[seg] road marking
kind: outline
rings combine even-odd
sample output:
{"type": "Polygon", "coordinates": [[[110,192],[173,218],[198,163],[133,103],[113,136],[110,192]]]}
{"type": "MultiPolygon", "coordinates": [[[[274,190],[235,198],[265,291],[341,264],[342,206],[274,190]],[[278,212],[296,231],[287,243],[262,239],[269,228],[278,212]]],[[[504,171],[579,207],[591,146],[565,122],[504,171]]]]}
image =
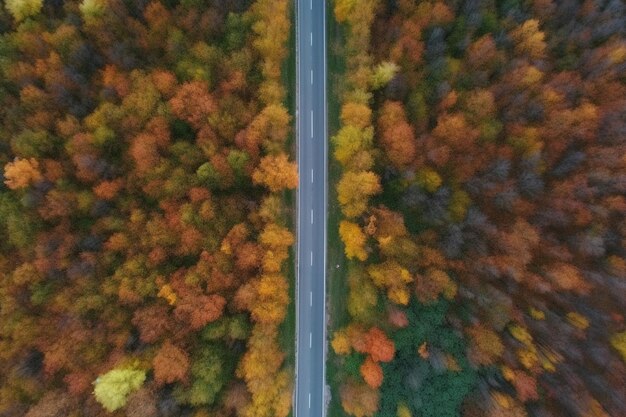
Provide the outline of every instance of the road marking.
{"type": "Polygon", "coordinates": [[[312,86],[313,84],[313,71],[311,68],[310,75],[310,82],[312,86]]]}
{"type": "Polygon", "coordinates": [[[310,263],[312,267],[313,264],[313,251],[311,251],[310,254],[310,263]]]}
{"type": "Polygon", "coordinates": [[[313,10],[313,0],[310,0],[310,10],[313,10]]]}
{"type": "Polygon", "coordinates": [[[310,332],[310,339],[309,337],[310,341],[310,348],[312,348],[312,332],[310,332]]]}
{"type": "Polygon", "coordinates": [[[312,307],[312,302],[313,294],[311,290],[310,295],[310,307],[312,307]]]}
{"type": "Polygon", "coordinates": [[[310,409],[311,403],[311,394],[309,393],[308,397],[308,401],[309,407],[310,409]]]}
{"type": "Polygon", "coordinates": [[[313,138],[313,110],[311,110],[311,138],[313,138]]]}
{"type": "Polygon", "coordinates": [[[313,213],[313,209],[311,209],[311,224],[315,223],[314,222],[313,213]]]}
{"type": "Polygon", "coordinates": [[[313,35],[311,31],[310,36],[310,44],[312,47],[313,43],[313,35]]]}
{"type": "Polygon", "coordinates": [[[311,169],[311,183],[315,182],[314,181],[314,171],[315,170],[311,169]]]}

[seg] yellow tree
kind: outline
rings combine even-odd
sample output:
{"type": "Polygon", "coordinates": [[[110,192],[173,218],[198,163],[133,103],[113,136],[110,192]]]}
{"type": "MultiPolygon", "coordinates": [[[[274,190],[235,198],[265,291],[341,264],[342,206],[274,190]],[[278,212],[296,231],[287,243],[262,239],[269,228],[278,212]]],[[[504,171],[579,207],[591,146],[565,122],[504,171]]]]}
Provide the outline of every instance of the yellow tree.
{"type": "Polygon", "coordinates": [[[362,214],[367,210],[369,198],[374,195],[381,192],[381,187],[379,177],[374,173],[370,171],[361,171],[357,172],[346,172],[340,180],[337,186],[338,200],[341,205],[342,213],[349,218],[353,218],[362,214]]]}
{"type": "Polygon", "coordinates": [[[515,43],[516,52],[520,54],[527,54],[532,59],[539,59],[543,57],[547,46],[545,40],[545,35],[539,28],[539,21],[535,19],[531,19],[525,21],[522,25],[517,27],[512,31],[511,35],[515,43]]]}
{"type": "Polygon", "coordinates": [[[334,156],[345,168],[356,170],[363,170],[370,169],[373,164],[373,159],[370,154],[373,143],[373,128],[370,126],[365,128],[361,128],[351,125],[344,125],[335,136],[331,139],[334,145],[334,156]]]}
{"type": "Polygon", "coordinates": [[[343,220],[340,224],[339,229],[340,236],[345,246],[345,254],[350,259],[356,258],[364,262],[368,256],[367,252],[365,248],[366,236],[362,231],[358,224],[343,220]]]}
{"type": "Polygon", "coordinates": [[[413,281],[413,278],[408,270],[395,261],[389,260],[380,264],[370,265],[367,269],[368,273],[374,284],[380,288],[387,288],[387,294],[390,300],[394,303],[404,305],[408,304],[409,298],[409,292],[407,288],[407,284],[413,281]]]}
{"type": "Polygon", "coordinates": [[[372,113],[371,109],[367,105],[360,103],[352,102],[348,102],[343,105],[341,111],[341,120],[342,124],[347,125],[351,125],[361,129],[365,129],[366,127],[370,126],[372,113]]]}

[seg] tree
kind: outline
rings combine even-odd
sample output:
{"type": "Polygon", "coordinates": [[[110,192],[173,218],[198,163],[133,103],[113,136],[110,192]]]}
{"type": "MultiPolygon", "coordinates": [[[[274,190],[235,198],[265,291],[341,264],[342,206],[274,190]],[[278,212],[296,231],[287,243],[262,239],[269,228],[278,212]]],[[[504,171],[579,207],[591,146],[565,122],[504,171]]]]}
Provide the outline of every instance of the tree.
{"type": "Polygon", "coordinates": [[[189,367],[189,359],[187,354],[181,349],[172,344],[167,340],[161,347],[152,362],[154,369],[154,374],[155,382],[159,385],[172,383],[176,381],[184,381],[186,380],[189,367]]]}
{"type": "Polygon", "coordinates": [[[366,240],[366,236],[357,224],[344,220],[340,222],[339,231],[341,239],[345,246],[345,253],[348,259],[358,258],[361,261],[365,261],[368,255],[365,248],[366,240]]]}
{"type": "Polygon", "coordinates": [[[401,103],[393,101],[387,101],[382,107],[378,121],[378,125],[381,132],[381,140],[387,156],[394,166],[401,168],[414,160],[416,151],[416,147],[414,133],[413,129],[406,120],[406,115],[401,103]]]}
{"type": "Polygon", "coordinates": [[[388,362],[392,360],[395,354],[395,349],[394,342],[387,337],[383,331],[376,327],[372,327],[365,335],[365,342],[367,351],[370,355],[373,361],[378,362],[388,362]]]}
{"type": "Polygon", "coordinates": [[[30,408],[24,417],[66,417],[70,412],[74,405],[69,395],[59,391],[49,391],[39,400],[37,404],[30,408]]]}
{"type": "Polygon", "coordinates": [[[269,324],[271,323],[278,324],[282,322],[286,315],[289,302],[288,283],[286,279],[281,274],[263,274],[256,285],[257,297],[251,308],[252,317],[256,322],[269,324]]]}
{"type": "Polygon", "coordinates": [[[216,111],[216,105],[214,99],[209,92],[206,82],[201,81],[192,81],[183,84],[176,92],[176,94],[168,101],[175,116],[187,122],[197,129],[202,128],[208,121],[210,114],[216,111]]]}
{"type": "Polygon", "coordinates": [[[43,5],[43,0],[6,0],[5,7],[17,22],[19,22],[29,17],[37,15],[40,12],[43,5]]]}
{"type": "Polygon", "coordinates": [[[211,295],[191,295],[183,297],[177,303],[174,313],[174,317],[180,321],[185,322],[190,325],[191,329],[198,330],[208,323],[212,322],[220,318],[226,304],[226,300],[221,295],[213,294],[211,295]]]}
{"type": "Polygon", "coordinates": [[[342,105],[340,118],[343,125],[342,127],[349,126],[353,126],[360,129],[364,129],[369,126],[370,126],[371,122],[372,111],[366,104],[351,102],[347,102],[342,105]]]}
{"type": "Polygon", "coordinates": [[[125,410],[127,417],[156,417],[159,415],[156,403],[155,394],[146,388],[141,388],[129,396],[125,410]]]}
{"type": "Polygon", "coordinates": [[[253,155],[257,155],[259,151],[258,148],[261,144],[266,152],[274,154],[279,153],[283,150],[284,144],[288,136],[290,116],[287,110],[283,105],[271,104],[267,106],[255,117],[246,130],[245,146],[253,155]]]}
{"type": "Polygon", "coordinates": [[[351,125],[344,125],[331,140],[334,145],[334,157],[346,168],[353,170],[366,170],[371,168],[373,164],[373,159],[370,154],[373,141],[373,127],[361,128],[351,125]]]}
{"type": "Polygon", "coordinates": [[[376,389],[380,387],[382,383],[383,379],[383,372],[380,364],[372,360],[370,356],[368,356],[363,363],[360,368],[360,372],[363,377],[364,381],[371,387],[376,389]]]}
{"type": "Polygon", "coordinates": [[[491,330],[480,325],[476,325],[466,330],[471,342],[469,357],[472,362],[478,365],[492,365],[500,358],[504,351],[504,347],[498,335],[491,330]]]}
{"type": "Polygon", "coordinates": [[[338,23],[342,23],[346,21],[357,3],[357,0],[337,0],[333,3],[335,4],[334,11],[335,18],[338,23]]]}
{"type": "Polygon", "coordinates": [[[96,399],[107,411],[112,412],[123,407],[126,403],[128,396],[133,392],[139,389],[145,381],[146,375],[145,370],[129,369],[121,368],[119,369],[114,369],[98,377],[94,383],[94,394],[96,399]]]}
{"type": "Polygon", "coordinates": [[[351,317],[359,322],[367,323],[375,317],[376,309],[379,300],[378,291],[367,275],[362,269],[355,266],[350,268],[348,277],[349,291],[347,305],[348,311],[351,317]]]}
{"type": "Polygon", "coordinates": [[[350,381],[352,382],[343,383],[340,389],[340,393],[341,403],[344,411],[350,415],[357,417],[372,417],[378,409],[379,405],[380,396],[378,391],[365,384],[350,381]]]}
{"type": "Polygon", "coordinates": [[[298,181],[297,165],[288,161],[288,157],[285,153],[281,153],[275,156],[271,155],[265,156],[261,161],[258,168],[254,171],[252,176],[254,184],[260,184],[266,186],[271,192],[278,192],[287,189],[293,189],[297,187],[298,181]]]}
{"type": "Polygon", "coordinates": [[[370,171],[360,171],[358,172],[348,172],[344,173],[337,186],[338,199],[341,205],[342,213],[348,218],[353,218],[359,216],[367,210],[369,197],[370,197],[382,191],[379,178],[376,174],[370,171]]]}
{"type": "Polygon", "coordinates": [[[545,35],[539,28],[539,21],[535,19],[525,20],[523,24],[517,27],[511,32],[511,36],[515,42],[515,48],[517,53],[522,54],[527,54],[532,59],[540,59],[544,57],[547,46],[545,42],[545,35]]]}
{"type": "Polygon", "coordinates": [[[391,81],[398,71],[399,67],[393,62],[386,61],[377,65],[374,69],[371,75],[370,80],[371,89],[376,90],[386,85],[391,81]]]}
{"type": "Polygon", "coordinates": [[[132,324],[138,327],[140,339],[146,343],[154,343],[157,341],[172,329],[172,324],[169,318],[169,309],[163,305],[155,305],[145,307],[135,310],[132,320],[132,324]]]}
{"type": "Polygon", "coordinates": [[[15,158],[13,162],[10,162],[5,165],[4,170],[5,183],[9,188],[14,190],[28,187],[33,183],[37,182],[43,179],[39,169],[39,162],[33,158],[25,159],[15,158]]]}

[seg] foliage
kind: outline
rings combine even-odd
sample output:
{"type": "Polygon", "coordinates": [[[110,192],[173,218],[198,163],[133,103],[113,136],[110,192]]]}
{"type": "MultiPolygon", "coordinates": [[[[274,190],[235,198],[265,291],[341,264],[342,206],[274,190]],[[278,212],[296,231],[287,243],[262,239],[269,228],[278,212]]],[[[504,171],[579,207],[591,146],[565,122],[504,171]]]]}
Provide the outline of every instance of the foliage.
{"type": "Polygon", "coordinates": [[[98,401],[107,411],[112,412],[124,406],[129,395],[140,388],[146,379],[145,371],[133,369],[114,369],[98,377],[94,383],[94,393],[95,397],[98,401]]]}
{"type": "Polygon", "coordinates": [[[299,180],[288,149],[292,118],[283,102],[286,96],[281,72],[290,33],[290,1],[260,0],[224,2],[155,0],[147,1],[93,0],[10,0],[2,3],[0,51],[0,178],[0,327],[0,415],[97,417],[114,414],[142,417],[189,415],[285,416],[290,410],[292,376],[277,338],[291,302],[286,263],[294,240],[290,227],[291,209],[286,191],[294,188],[299,180]]]}
{"type": "Polygon", "coordinates": [[[334,0],[333,11],[341,35],[329,41],[346,66],[339,79],[340,125],[332,138],[332,155],[341,167],[335,187],[342,217],[338,225],[347,260],[347,321],[333,331],[331,361],[336,368],[334,400],[347,414],[386,416],[513,416],[542,415],[603,416],[624,415],[624,306],[622,277],[626,275],[624,185],[618,178],[624,178],[624,33],[621,29],[626,9],[616,3],[533,1],[486,2],[334,0]],[[375,327],[394,343],[395,355],[381,365],[383,377],[369,359],[367,335],[375,327]],[[367,393],[368,407],[359,407],[358,400],[367,393]]]}

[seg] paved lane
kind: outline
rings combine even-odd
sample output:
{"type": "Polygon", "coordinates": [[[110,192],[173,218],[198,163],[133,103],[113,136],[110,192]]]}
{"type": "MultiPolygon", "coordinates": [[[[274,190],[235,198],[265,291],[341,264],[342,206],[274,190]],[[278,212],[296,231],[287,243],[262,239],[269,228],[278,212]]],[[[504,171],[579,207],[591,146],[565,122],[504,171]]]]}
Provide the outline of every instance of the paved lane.
{"type": "Polygon", "coordinates": [[[325,366],[325,296],[326,240],[327,150],[326,107],[326,79],[325,0],[296,0],[297,32],[297,130],[299,173],[298,212],[298,248],[297,335],[296,382],[294,409],[296,417],[321,417],[325,415],[324,404],[325,366]]]}

